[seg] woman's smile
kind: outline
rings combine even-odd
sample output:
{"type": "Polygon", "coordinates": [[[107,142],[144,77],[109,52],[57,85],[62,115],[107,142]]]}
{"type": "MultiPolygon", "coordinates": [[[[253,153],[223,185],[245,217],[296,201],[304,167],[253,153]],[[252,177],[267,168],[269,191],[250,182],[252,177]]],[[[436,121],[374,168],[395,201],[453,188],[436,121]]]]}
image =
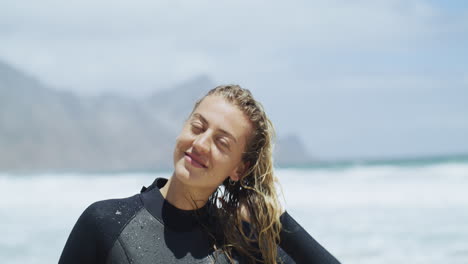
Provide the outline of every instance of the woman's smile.
{"type": "Polygon", "coordinates": [[[205,162],[202,161],[200,157],[198,157],[193,153],[191,153],[185,152],[185,161],[192,165],[193,166],[197,168],[208,168],[205,162]]]}

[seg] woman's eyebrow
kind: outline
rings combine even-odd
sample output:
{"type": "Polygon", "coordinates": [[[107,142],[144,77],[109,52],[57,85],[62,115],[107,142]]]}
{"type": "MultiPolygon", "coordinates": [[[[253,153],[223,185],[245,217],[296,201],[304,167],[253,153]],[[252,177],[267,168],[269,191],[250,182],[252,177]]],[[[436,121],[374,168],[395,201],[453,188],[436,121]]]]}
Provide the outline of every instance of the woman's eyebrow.
{"type": "Polygon", "coordinates": [[[222,129],[218,129],[221,133],[225,134],[225,135],[230,138],[235,142],[233,143],[237,143],[237,141],[233,135],[226,131],[222,129]]]}
{"type": "Polygon", "coordinates": [[[205,125],[209,124],[208,123],[206,119],[200,114],[199,113],[195,113],[194,112],[193,117],[200,119],[201,122],[205,125]]]}
{"type": "MultiPolygon", "coordinates": [[[[236,139],[232,134],[227,131],[223,129],[219,129],[217,130],[224,134],[230,138],[236,143],[237,143],[237,141],[236,139]]],[[[208,122],[202,115],[198,113],[194,113],[193,116],[194,117],[200,119],[201,122],[205,125],[209,124],[208,123],[208,122]]]]}

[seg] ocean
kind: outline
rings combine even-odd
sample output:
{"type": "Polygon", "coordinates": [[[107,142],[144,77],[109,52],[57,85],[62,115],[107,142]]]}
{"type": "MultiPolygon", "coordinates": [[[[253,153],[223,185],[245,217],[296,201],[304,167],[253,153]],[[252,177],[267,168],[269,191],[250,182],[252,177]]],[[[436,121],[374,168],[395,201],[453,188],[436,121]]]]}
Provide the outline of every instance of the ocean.
{"type": "MultiPolygon", "coordinates": [[[[350,163],[333,163],[293,168],[280,168],[276,170],[283,193],[283,203],[291,215],[318,241],[343,263],[354,264],[386,264],[403,263],[440,264],[468,264],[468,158],[444,159],[350,163]]],[[[67,173],[18,174],[0,173],[0,264],[36,264],[57,263],[66,240],[74,224],[81,213],[92,202],[105,199],[127,197],[139,192],[142,186],[151,184],[155,177],[169,177],[171,172],[126,172],[110,174],[67,173]]]]}

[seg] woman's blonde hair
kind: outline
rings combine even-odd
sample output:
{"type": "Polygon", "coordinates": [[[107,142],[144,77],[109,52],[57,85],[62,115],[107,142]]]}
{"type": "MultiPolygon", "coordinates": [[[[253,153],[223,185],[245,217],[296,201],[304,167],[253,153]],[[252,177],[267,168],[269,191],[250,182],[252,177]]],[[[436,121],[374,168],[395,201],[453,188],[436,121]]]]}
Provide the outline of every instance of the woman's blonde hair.
{"type": "Polygon", "coordinates": [[[282,210],[278,198],[275,185],[277,181],[273,171],[273,145],[275,133],[272,123],[266,115],[262,105],[254,99],[250,91],[237,85],[217,86],[211,90],[194,105],[195,110],[206,96],[220,96],[240,109],[251,122],[253,129],[242,157],[242,161],[247,165],[245,171],[237,182],[229,181],[229,176],[211,196],[208,202],[211,207],[216,209],[212,211],[215,217],[215,232],[219,234],[217,245],[232,260],[234,255],[238,255],[248,263],[253,263],[257,261],[265,263],[276,263],[277,255],[277,246],[281,229],[280,217],[282,210]],[[245,224],[244,220],[248,220],[249,224],[245,224]]]}

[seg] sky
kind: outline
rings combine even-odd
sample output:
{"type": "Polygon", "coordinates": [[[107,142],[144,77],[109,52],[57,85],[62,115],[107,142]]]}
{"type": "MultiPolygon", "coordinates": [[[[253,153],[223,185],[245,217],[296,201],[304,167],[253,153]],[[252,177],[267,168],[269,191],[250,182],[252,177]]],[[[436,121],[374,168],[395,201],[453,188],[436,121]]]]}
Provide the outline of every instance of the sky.
{"type": "Polygon", "coordinates": [[[82,95],[91,96],[109,92],[141,97],[202,75],[209,75],[216,84],[236,83],[250,90],[264,105],[280,136],[295,134],[302,139],[311,155],[319,159],[354,159],[411,157],[468,153],[468,27],[468,3],[463,1],[407,0],[347,0],[287,1],[265,0],[209,1],[205,0],[135,1],[100,0],[60,1],[44,0],[40,1],[2,0],[0,4],[0,59],[35,76],[55,89],[70,90],[82,95]]]}

